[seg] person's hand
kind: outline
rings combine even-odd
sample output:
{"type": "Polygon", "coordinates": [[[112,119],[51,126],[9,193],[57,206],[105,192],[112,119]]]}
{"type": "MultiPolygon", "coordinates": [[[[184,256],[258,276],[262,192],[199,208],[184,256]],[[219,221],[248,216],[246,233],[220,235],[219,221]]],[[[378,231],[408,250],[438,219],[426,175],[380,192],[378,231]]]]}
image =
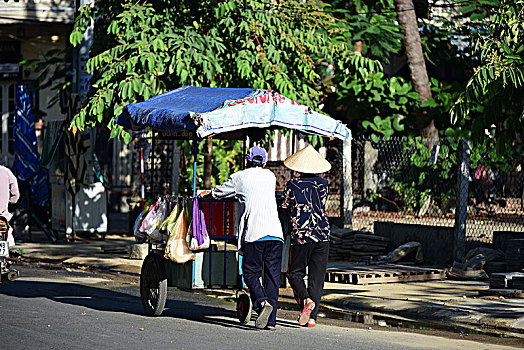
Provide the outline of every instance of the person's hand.
{"type": "Polygon", "coordinates": [[[211,193],[211,191],[209,190],[204,190],[202,191],[197,195],[201,198],[209,197],[211,193]]]}

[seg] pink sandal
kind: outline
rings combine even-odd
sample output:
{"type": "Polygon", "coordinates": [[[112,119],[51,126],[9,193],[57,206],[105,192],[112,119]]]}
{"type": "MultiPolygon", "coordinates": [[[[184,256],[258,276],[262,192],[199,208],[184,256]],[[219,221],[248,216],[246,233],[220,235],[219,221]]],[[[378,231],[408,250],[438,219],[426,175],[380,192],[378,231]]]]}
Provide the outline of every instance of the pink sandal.
{"type": "Polygon", "coordinates": [[[298,319],[299,325],[303,326],[307,324],[310,318],[311,313],[315,307],[315,303],[313,301],[309,301],[305,306],[302,311],[298,319]]]}

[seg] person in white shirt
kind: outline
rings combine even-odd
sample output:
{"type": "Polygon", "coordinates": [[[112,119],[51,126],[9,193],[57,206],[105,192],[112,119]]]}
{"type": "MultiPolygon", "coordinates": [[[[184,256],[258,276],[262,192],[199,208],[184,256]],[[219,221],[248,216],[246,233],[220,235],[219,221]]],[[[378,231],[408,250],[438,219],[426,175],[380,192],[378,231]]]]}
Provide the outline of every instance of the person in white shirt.
{"type": "Polygon", "coordinates": [[[239,200],[241,215],[239,226],[239,249],[243,253],[242,266],[243,276],[246,284],[249,289],[254,310],[258,312],[258,317],[255,323],[256,328],[274,329],[276,325],[276,315],[278,303],[279,289],[283,244],[283,236],[282,227],[279,220],[275,194],[276,184],[276,178],[270,170],[264,169],[267,158],[266,150],[257,146],[248,149],[246,156],[247,160],[247,168],[231,175],[225,183],[215,187],[210,194],[215,198],[235,197],[239,200]],[[263,285],[259,282],[262,274],[262,266],[264,266],[264,274],[263,285]]]}

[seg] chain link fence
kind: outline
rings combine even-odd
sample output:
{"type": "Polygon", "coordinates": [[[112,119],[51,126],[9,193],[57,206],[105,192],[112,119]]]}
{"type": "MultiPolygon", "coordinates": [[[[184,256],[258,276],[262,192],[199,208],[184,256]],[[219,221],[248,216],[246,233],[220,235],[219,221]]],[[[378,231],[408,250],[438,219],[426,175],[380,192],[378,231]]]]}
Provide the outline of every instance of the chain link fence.
{"type": "Polygon", "coordinates": [[[473,149],[461,155],[459,151],[459,140],[447,138],[436,140],[424,140],[417,138],[399,138],[381,139],[375,142],[367,138],[357,138],[352,141],[352,185],[353,200],[352,223],[353,229],[373,232],[377,222],[388,222],[453,228],[457,225],[456,216],[461,206],[465,206],[465,236],[469,246],[493,243],[493,232],[524,232],[524,214],[523,201],[524,173],[522,167],[522,159],[508,159],[496,158],[492,152],[483,152],[473,149]],[[459,169],[461,165],[466,167],[467,181],[459,188],[459,169]],[[461,196],[466,200],[461,204],[458,200],[461,196]]]}
{"type": "MultiPolygon", "coordinates": [[[[320,175],[327,178],[330,184],[327,207],[327,212],[334,227],[342,227],[349,221],[343,216],[350,216],[351,229],[377,234],[376,227],[383,222],[416,226],[418,230],[430,227],[444,231],[450,241],[457,227],[462,223],[468,248],[493,243],[495,232],[524,234],[524,173],[522,156],[517,155],[510,159],[495,156],[493,152],[474,148],[461,153],[459,139],[443,138],[436,140],[425,140],[418,138],[396,138],[373,140],[364,136],[352,139],[350,156],[343,154],[344,143],[338,140],[323,139],[324,154],[333,167],[328,173],[320,175]],[[350,158],[351,170],[344,170],[344,157],[350,158]],[[460,166],[465,167],[462,188],[460,184],[460,166]],[[463,211],[463,222],[456,218],[463,211]]],[[[144,151],[146,197],[178,191],[178,164],[182,155],[175,141],[157,138],[153,144],[150,133],[135,135],[132,154],[131,191],[135,197],[140,197],[140,149],[144,151]]],[[[282,160],[268,162],[267,167],[275,173],[277,180],[277,192],[283,191],[288,180],[293,176],[293,172],[285,167],[282,160]]],[[[186,169],[181,169],[181,175],[186,169]]]]}

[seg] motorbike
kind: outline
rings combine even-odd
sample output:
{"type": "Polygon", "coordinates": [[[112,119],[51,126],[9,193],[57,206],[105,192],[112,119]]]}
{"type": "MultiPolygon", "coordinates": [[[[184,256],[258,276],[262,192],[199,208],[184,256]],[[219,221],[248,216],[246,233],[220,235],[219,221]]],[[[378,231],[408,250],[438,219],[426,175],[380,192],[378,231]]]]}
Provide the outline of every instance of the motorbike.
{"type": "Polygon", "coordinates": [[[6,282],[11,281],[15,281],[18,277],[19,274],[17,270],[10,268],[12,263],[8,260],[9,254],[9,245],[8,241],[9,229],[9,223],[5,217],[0,216],[0,284],[6,282]]]}

